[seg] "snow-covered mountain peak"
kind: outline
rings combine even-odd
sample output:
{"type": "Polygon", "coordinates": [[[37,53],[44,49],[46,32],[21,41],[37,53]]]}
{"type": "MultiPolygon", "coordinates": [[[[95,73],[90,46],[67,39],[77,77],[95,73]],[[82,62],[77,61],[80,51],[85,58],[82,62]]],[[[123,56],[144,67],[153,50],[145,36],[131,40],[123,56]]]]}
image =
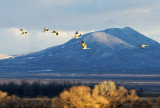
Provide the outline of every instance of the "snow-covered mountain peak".
{"type": "MultiPolygon", "coordinates": [[[[88,45],[92,46],[92,44],[98,44],[102,46],[100,47],[104,47],[102,48],[108,47],[112,49],[115,49],[115,47],[118,48],[116,47],[122,48],[133,47],[133,46],[124,41],[120,39],[105,32],[96,32],[94,33],[93,33],[89,36],[85,38],[84,37],[84,41],[88,43],[88,45]]],[[[99,47],[101,46],[96,45],[99,47]]],[[[96,48],[96,46],[93,47],[96,48]]]]}
{"type": "Polygon", "coordinates": [[[146,44],[151,46],[149,47],[153,47],[158,45],[159,47],[159,43],[147,37],[140,33],[129,27],[124,27],[126,28],[112,28],[104,30],[104,32],[105,32],[118,38],[128,43],[129,44],[130,44],[136,47],[142,44],[146,44]]]}
{"type": "Polygon", "coordinates": [[[136,31],[129,27],[124,28],[113,28],[95,32],[90,33],[82,35],[82,37],[77,39],[74,38],[64,44],[52,47],[39,52],[33,53],[32,54],[15,57],[14,59],[9,59],[0,61],[0,69],[4,72],[38,72],[42,73],[47,71],[45,70],[52,70],[49,72],[81,72],[93,72],[94,69],[98,72],[109,72],[107,71],[113,72],[118,70],[118,72],[124,72],[124,70],[128,70],[125,72],[141,72],[141,70],[155,69],[153,70],[159,69],[160,65],[160,44],[153,40],[136,31]],[[88,49],[82,50],[82,40],[87,44],[88,49]],[[145,44],[150,45],[145,48],[140,47],[141,44],[145,44]]]}

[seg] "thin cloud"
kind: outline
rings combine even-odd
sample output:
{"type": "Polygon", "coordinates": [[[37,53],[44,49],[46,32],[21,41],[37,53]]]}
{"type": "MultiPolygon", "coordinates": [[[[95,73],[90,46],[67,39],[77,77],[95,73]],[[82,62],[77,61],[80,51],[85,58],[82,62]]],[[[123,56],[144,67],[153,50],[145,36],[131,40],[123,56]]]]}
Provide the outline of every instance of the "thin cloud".
{"type": "Polygon", "coordinates": [[[144,32],[145,35],[159,42],[160,44],[160,27],[156,27],[158,28],[153,28],[144,32]]]}
{"type": "MultiPolygon", "coordinates": [[[[21,32],[20,32],[19,28],[7,28],[3,29],[0,29],[0,53],[3,54],[19,54],[33,52],[39,51],[47,48],[53,46],[59,45],[64,43],[70,40],[74,35],[75,31],[67,31],[59,30],[59,34],[57,37],[55,33],[51,33],[51,31],[47,32],[42,32],[42,30],[34,29],[26,29],[29,34],[25,35],[20,35],[21,32]]],[[[89,32],[90,31],[78,31],[82,34],[89,32]]]]}
{"type": "Polygon", "coordinates": [[[148,14],[152,11],[151,10],[150,8],[143,8],[145,9],[141,8],[136,8],[132,9],[123,11],[124,14],[148,14]]]}
{"type": "Polygon", "coordinates": [[[57,6],[70,5],[74,5],[78,4],[87,3],[91,1],[92,0],[78,0],[80,1],[72,0],[38,0],[34,3],[37,5],[41,7],[48,7],[57,6]]]}

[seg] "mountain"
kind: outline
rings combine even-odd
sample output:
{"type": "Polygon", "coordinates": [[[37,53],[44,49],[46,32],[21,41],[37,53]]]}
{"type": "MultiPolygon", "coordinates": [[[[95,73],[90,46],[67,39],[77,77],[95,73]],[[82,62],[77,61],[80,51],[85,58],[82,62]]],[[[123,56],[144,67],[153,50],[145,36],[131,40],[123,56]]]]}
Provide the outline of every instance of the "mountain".
{"type": "Polygon", "coordinates": [[[27,55],[15,57],[10,59],[2,60],[0,62],[0,73],[22,73],[20,75],[26,73],[30,73],[30,75],[37,73],[57,73],[58,75],[61,73],[146,73],[159,72],[160,68],[160,44],[157,42],[149,38],[129,27],[123,28],[112,28],[100,31],[90,33],[82,35],[82,38],[76,39],[72,39],[65,44],[52,47],[45,50],[27,55]],[[81,45],[82,39],[86,43],[89,49],[83,50],[81,45]],[[143,49],[138,45],[145,44],[150,45],[144,49],[143,49]]]}
{"type": "Polygon", "coordinates": [[[5,59],[7,59],[13,57],[13,56],[8,55],[4,54],[0,54],[0,60],[5,59]]]}

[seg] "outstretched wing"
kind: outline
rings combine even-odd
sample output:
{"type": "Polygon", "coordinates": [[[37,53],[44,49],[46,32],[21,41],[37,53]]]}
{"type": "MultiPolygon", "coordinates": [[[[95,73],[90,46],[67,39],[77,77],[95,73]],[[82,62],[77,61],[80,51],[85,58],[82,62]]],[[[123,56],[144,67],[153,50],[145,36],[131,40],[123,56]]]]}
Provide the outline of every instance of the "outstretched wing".
{"type": "Polygon", "coordinates": [[[82,49],[86,49],[87,48],[87,44],[86,43],[82,41],[82,49]]]}

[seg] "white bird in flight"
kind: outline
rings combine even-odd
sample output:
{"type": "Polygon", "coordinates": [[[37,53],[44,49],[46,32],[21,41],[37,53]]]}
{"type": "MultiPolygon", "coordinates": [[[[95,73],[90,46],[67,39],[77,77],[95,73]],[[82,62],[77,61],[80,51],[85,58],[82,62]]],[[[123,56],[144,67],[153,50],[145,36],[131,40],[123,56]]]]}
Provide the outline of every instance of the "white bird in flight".
{"type": "Polygon", "coordinates": [[[21,35],[26,35],[27,33],[24,29],[20,29],[21,33],[21,35]]]}
{"type": "Polygon", "coordinates": [[[43,32],[48,32],[50,30],[48,28],[44,28],[43,32]]]}
{"type": "Polygon", "coordinates": [[[54,30],[50,33],[56,33],[57,36],[59,33],[58,31],[54,30]]]}
{"type": "Polygon", "coordinates": [[[75,34],[73,38],[80,38],[81,36],[81,34],[78,35],[78,31],[76,32],[75,33],[75,34]]]}
{"type": "Polygon", "coordinates": [[[141,44],[143,45],[138,45],[142,47],[140,48],[146,48],[144,47],[149,45],[141,44]]]}
{"type": "Polygon", "coordinates": [[[82,43],[82,49],[87,49],[87,45],[83,40],[82,43]]]}

